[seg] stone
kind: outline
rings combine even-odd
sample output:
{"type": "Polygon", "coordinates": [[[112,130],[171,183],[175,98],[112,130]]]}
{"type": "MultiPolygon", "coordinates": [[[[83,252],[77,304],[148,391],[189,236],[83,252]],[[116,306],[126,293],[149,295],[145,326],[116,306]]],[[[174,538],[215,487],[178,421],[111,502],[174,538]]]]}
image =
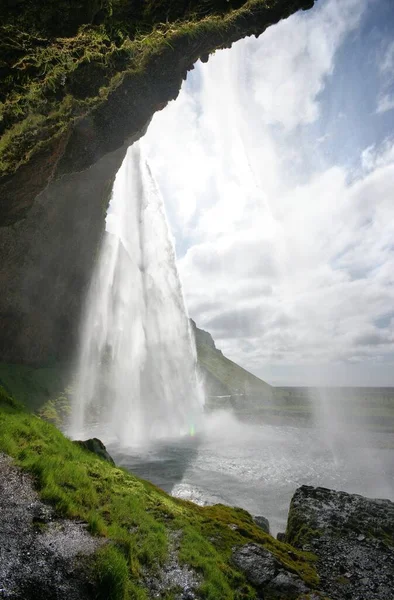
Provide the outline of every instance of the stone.
{"type": "Polygon", "coordinates": [[[238,569],[244,573],[248,581],[255,587],[260,588],[269,583],[275,576],[278,571],[280,564],[269,551],[253,543],[249,543],[233,551],[232,561],[238,569]]]}
{"type": "Polygon", "coordinates": [[[270,598],[276,598],[280,599],[285,598],[289,600],[298,598],[300,594],[307,593],[309,590],[302,580],[294,574],[284,571],[280,571],[270,582],[268,586],[265,589],[266,595],[270,598]]]}
{"type": "Polygon", "coordinates": [[[286,542],[303,549],[308,545],[317,557],[316,567],[320,578],[319,590],[332,600],[342,600],[346,598],[353,600],[393,600],[394,578],[394,568],[384,569],[385,564],[394,565],[394,503],[388,500],[369,499],[355,494],[308,486],[303,486],[296,490],[291,502],[286,533],[286,542]]]}
{"type": "Polygon", "coordinates": [[[74,443],[87,450],[95,454],[104,460],[115,466],[115,462],[114,461],[107,451],[105,445],[97,438],[93,438],[83,441],[75,441],[74,443]]]}

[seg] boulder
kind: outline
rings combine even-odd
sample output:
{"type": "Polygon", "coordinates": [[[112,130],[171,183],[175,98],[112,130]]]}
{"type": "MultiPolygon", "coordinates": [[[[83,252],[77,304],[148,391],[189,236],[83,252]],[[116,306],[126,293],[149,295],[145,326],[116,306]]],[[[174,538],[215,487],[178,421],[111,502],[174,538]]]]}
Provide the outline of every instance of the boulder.
{"type": "Polygon", "coordinates": [[[317,557],[317,568],[320,578],[320,588],[332,600],[392,600],[394,596],[394,503],[388,500],[370,499],[358,495],[321,488],[303,486],[295,492],[291,502],[286,533],[286,542],[306,551],[313,552],[317,557]]]}
{"type": "Polygon", "coordinates": [[[75,441],[74,443],[87,450],[95,454],[104,460],[115,466],[115,462],[114,461],[107,451],[105,445],[97,438],[93,438],[83,441],[75,441]]]}
{"type": "Polygon", "coordinates": [[[287,571],[284,567],[274,556],[270,551],[254,543],[249,543],[233,551],[232,561],[239,570],[243,572],[247,580],[258,592],[258,598],[274,600],[295,600],[303,593],[307,594],[311,591],[297,575],[287,571]]]}

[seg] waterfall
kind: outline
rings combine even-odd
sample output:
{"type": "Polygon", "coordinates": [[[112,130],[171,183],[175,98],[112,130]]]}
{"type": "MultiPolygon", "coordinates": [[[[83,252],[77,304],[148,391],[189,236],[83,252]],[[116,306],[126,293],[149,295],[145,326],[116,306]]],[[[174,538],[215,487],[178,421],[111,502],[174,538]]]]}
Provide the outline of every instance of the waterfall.
{"type": "Polygon", "coordinates": [[[93,430],[107,441],[114,440],[125,446],[143,443],[156,439],[178,436],[194,430],[202,412],[203,398],[196,371],[196,352],[185,308],[172,239],[169,232],[161,196],[143,154],[141,142],[130,147],[122,165],[116,176],[106,222],[106,230],[88,294],[82,328],[70,431],[72,437],[91,435],[93,430]]]}

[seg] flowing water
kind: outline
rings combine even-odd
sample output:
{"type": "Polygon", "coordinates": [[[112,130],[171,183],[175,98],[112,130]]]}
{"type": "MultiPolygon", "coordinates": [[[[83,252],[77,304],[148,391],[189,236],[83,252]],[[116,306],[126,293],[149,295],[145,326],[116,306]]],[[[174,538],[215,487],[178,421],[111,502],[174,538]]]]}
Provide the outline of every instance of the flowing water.
{"type": "Polygon", "coordinates": [[[150,439],[171,438],[196,429],[202,411],[203,397],[196,373],[196,357],[176,265],[172,240],[169,233],[162,200],[143,154],[142,146],[138,143],[130,147],[115,180],[107,220],[106,229],[97,265],[88,294],[81,336],[81,343],[70,434],[73,437],[101,435],[107,440],[116,439],[120,444],[147,443],[150,439]]]}
{"type": "MultiPolygon", "coordinates": [[[[202,415],[202,394],[195,372],[195,354],[162,201],[144,155],[144,150],[166,196],[166,205],[175,230],[183,230],[178,243],[182,253],[193,247],[195,263],[201,263],[203,276],[197,281],[198,269],[192,270],[188,293],[196,292],[211,310],[220,305],[217,318],[235,315],[230,326],[235,354],[252,339],[250,354],[276,362],[289,355],[291,361],[306,351],[301,340],[316,340],[325,361],[326,334],[334,313],[335,329],[345,302],[329,304],[332,296],[342,297],[345,283],[355,289],[351,257],[349,273],[330,270],[348,251],[344,223],[357,223],[349,230],[350,240],[359,240],[358,213],[348,213],[350,203],[363,215],[364,195],[339,185],[338,163],[326,161],[333,149],[348,148],[341,137],[330,148],[331,133],[323,120],[317,128],[315,141],[310,130],[320,109],[316,99],[330,73],[335,36],[341,36],[342,5],[327,2],[321,29],[302,29],[300,21],[292,32],[289,23],[270,28],[259,42],[247,39],[233,47],[231,54],[218,52],[204,67],[197,64],[177,102],[155,116],[143,141],[131,147],[116,178],[107,221],[107,229],[88,296],[83,320],[71,436],[101,436],[117,463],[154,482],[171,494],[204,504],[218,502],[236,505],[269,518],[272,531],[284,530],[290,498],[300,484],[319,485],[375,497],[394,498],[394,451],[390,434],[351,429],[353,416],[346,413],[346,403],[323,392],[313,401],[314,424],[310,427],[270,425],[257,420],[245,424],[226,412],[202,415]],[[307,329],[299,336],[290,334],[290,327],[306,314],[307,329]],[[327,291],[327,302],[316,300],[314,282],[327,291]],[[279,27],[285,28],[279,44],[274,40],[279,27]],[[237,322],[237,308],[247,316],[237,322]],[[308,50],[321,65],[309,61],[308,50]],[[315,184],[322,171],[322,184],[315,184]],[[252,327],[247,326],[249,309],[252,327]]],[[[350,305],[350,319],[343,319],[342,340],[349,340],[354,312],[366,308],[350,305]]],[[[357,295],[369,300],[368,281],[357,295]]],[[[348,165],[340,165],[344,181],[348,165]]],[[[366,211],[365,221],[369,224],[373,217],[366,211]]]]}

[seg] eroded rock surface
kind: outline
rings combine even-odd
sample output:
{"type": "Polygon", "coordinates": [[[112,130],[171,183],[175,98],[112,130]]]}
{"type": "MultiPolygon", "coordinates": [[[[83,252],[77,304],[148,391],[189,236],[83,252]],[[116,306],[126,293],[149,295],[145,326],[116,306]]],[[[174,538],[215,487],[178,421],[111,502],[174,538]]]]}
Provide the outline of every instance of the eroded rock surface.
{"type": "Polygon", "coordinates": [[[286,541],[299,548],[313,552],[318,557],[317,568],[320,578],[320,588],[332,600],[394,600],[394,503],[388,500],[369,499],[361,496],[327,489],[303,486],[296,491],[291,502],[286,537],[286,541]]]}
{"type": "Polygon", "coordinates": [[[22,472],[15,466],[10,458],[0,452],[0,598],[10,600],[65,600],[87,600],[95,597],[93,588],[90,584],[88,575],[82,566],[84,562],[80,557],[88,557],[94,553],[103,542],[89,535],[82,524],[71,521],[57,519],[51,508],[40,501],[33,487],[30,476],[22,472]]]}
{"type": "Polygon", "coordinates": [[[251,543],[237,549],[233,553],[233,562],[238,569],[244,573],[248,581],[255,587],[259,594],[259,598],[281,599],[285,598],[289,600],[298,598],[302,594],[310,591],[303,581],[296,575],[285,570],[280,562],[275,558],[271,552],[256,544],[251,543]]]}

